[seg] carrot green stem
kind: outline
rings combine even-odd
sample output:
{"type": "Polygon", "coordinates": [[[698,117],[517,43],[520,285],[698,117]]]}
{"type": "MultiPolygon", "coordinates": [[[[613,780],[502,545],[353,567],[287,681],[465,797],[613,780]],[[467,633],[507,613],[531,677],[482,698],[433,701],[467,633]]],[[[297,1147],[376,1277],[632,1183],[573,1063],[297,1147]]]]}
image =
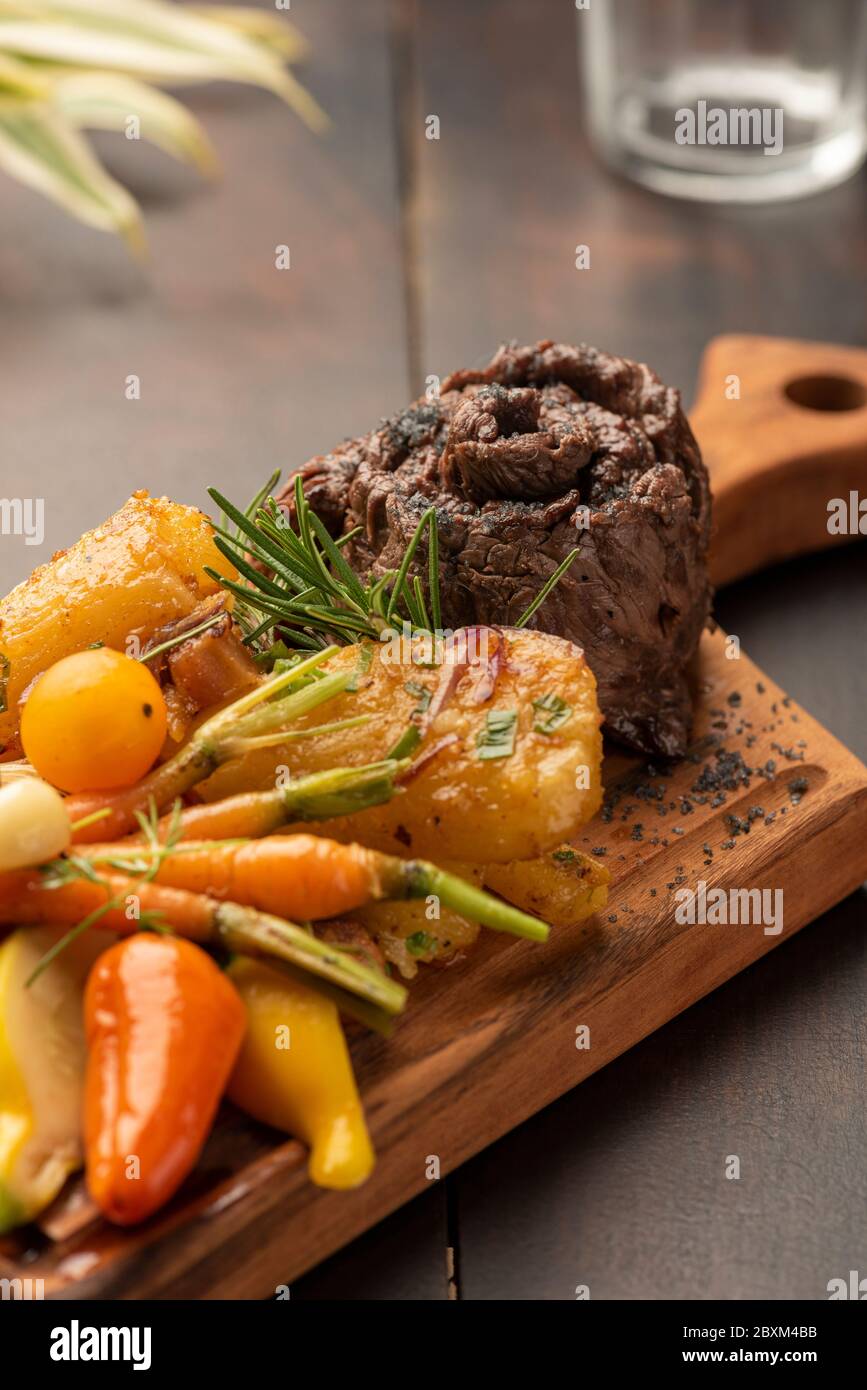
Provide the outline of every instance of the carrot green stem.
{"type": "MultiPolygon", "coordinates": [[[[384,1037],[390,1037],[394,1028],[394,1016],[367,1000],[350,993],[320,976],[316,976],[286,960],[267,955],[260,957],[273,969],[285,974],[299,983],[331,1000],[345,1016],[353,1018],[384,1037]]],[[[248,949],[245,954],[252,954],[248,949]]]]}
{"type": "Polygon", "coordinates": [[[249,752],[280,746],[285,743],[292,742],[365,725],[371,721],[372,715],[358,715],[341,720],[297,730],[281,730],[253,737],[240,738],[231,742],[230,749],[234,755],[241,756],[249,752]]]}
{"type": "MultiPolygon", "coordinates": [[[[269,791],[240,793],[219,803],[210,803],[228,827],[238,826],[244,838],[260,838],[294,822],[319,822],[349,815],[387,802],[401,791],[395,780],[409,765],[408,760],[385,759],[355,768],[336,768],[310,774],[269,791]]],[[[201,822],[201,812],[207,817],[207,807],[194,807],[186,813],[191,833],[195,833],[195,825],[201,822]]]]}
{"type": "Polygon", "coordinates": [[[172,768],[178,771],[193,763],[208,763],[212,769],[231,755],[231,744],[234,739],[247,736],[256,736],[276,729],[311,711],[344,688],[351,676],[337,674],[317,680],[277,701],[272,698],[314,670],[339,649],[331,647],[258,685],[202,724],[185,748],[150,775],[156,777],[172,768]]]}
{"type": "Polygon", "coordinates": [[[309,658],[262,683],[240,697],[230,705],[212,717],[202,728],[218,731],[222,725],[236,721],[253,709],[302,677],[310,674],[340,649],[333,645],[315,653],[309,658]]]}
{"type": "Polygon", "coordinates": [[[308,931],[285,920],[235,903],[220,903],[215,912],[215,921],[221,940],[232,951],[264,958],[276,957],[345,991],[364,1000],[391,1015],[400,1013],[406,1004],[407,990],[380,972],[326,942],[321,941],[308,931]]]}
{"type": "MultiPolygon", "coordinates": [[[[252,711],[230,721],[227,728],[217,730],[216,741],[218,748],[227,740],[227,736],[231,741],[260,736],[281,729],[296,719],[312,711],[344,690],[352,678],[352,671],[348,671],[327,675],[276,701],[271,701],[252,711]]],[[[297,678],[298,667],[291,674],[297,678]]],[[[287,673],[275,679],[282,681],[287,673]]],[[[218,715],[215,719],[220,720],[223,715],[218,715]]]]}
{"type": "Polygon", "coordinates": [[[434,865],[421,860],[403,861],[394,859],[387,873],[387,896],[415,898],[434,896],[443,904],[460,914],[488,928],[544,943],[548,938],[550,929],[546,923],[519,910],[456,876],[439,869],[434,865]]]}
{"type": "Polygon", "coordinates": [[[278,797],[284,823],[294,820],[307,821],[318,821],[351,814],[388,801],[400,790],[395,785],[395,778],[408,767],[408,760],[385,759],[355,768],[339,768],[309,775],[285,786],[271,795],[278,797]]]}
{"type": "MultiPolygon", "coordinates": [[[[67,809],[72,820],[82,819],[104,806],[111,808],[104,827],[108,840],[129,833],[136,813],[152,803],[161,809],[210,776],[213,771],[232,756],[234,741],[239,736],[257,736],[285,726],[333,697],[352,680],[352,672],[325,675],[277,700],[272,699],[313,671],[339,649],[331,647],[263,682],[202,724],[185,746],[132,787],[115,793],[78,793],[69,798],[67,809]]],[[[93,823],[89,823],[75,835],[91,841],[96,838],[93,823]]]]}

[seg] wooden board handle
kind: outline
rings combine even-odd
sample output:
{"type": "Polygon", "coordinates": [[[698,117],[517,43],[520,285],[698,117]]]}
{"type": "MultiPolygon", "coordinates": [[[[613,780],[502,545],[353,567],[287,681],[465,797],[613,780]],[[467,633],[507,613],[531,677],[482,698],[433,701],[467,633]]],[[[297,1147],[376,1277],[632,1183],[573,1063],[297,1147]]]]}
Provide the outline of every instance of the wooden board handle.
{"type": "Polygon", "coordinates": [[[855,537],[830,534],[828,503],[836,497],[849,501],[850,491],[867,497],[867,351],[819,343],[745,335],[714,338],[703,355],[696,403],[690,419],[710,473],[715,498],[711,569],[714,584],[723,585],[780,560],[855,537]]]}

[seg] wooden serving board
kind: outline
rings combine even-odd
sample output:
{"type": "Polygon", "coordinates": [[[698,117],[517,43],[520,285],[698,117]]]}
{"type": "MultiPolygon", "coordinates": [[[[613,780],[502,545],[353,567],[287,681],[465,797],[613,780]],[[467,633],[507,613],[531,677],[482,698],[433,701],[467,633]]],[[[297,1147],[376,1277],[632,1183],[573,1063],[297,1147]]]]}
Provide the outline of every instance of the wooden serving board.
{"type": "MultiPolygon", "coordinates": [[[[90,1219],[74,1187],[35,1230],[0,1240],[0,1276],[43,1279],[47,1298],[228,1298],[269,1296],[426,1187],[434,1155],[445,1174],[591,1074],[849,894],[867,878],[867,769],[718,632],[706,634],[694,668],[695,722],[693,745],[685,761],[665,769],[613,752],[605,762],[606,807],[575,844],[604,854],[612,876],[609,907],[596,918],[556,933],[545,947],[487,933],[464,963],[423,972],[413,987],[409,1010],[389,1042],[368,1034],[352,1047],[379,1160],[372,1179],[354,1194],[329,1194],[307,1183],[304,1150],[226,1108],[196,1172],[172,1205],[144,1227],[127,1233],[90,1219]],[[767,935],[762,924],[694,925],[676,920],[678,890],[699,883],[726,890],[783,890],[783,931],[767,935]]],[[[773,510],[770,552],[760,550],[763,531],[751,508],[789,509],[801,548],[831,540],[793,496],[779,496],[787,440],[794,465],[809,448],[816,467],[823,462],[820,433],[807,406],[786,405],[783,390],[792,363],[798,379],[840,377],[843,350],[728,338],[712,345],[705,362],[703,396],[693,417],[730,530],[717,536],[714,567],[727,579],[788,552],[773,510]],[[738,467],[739,407],[745,403],[757,421],[776,412],[773,466],[738,467]],[[725,401],[722,382],[733,371],[741,376],[742,401],[725,401]],[[774,378],[768,362],[775,351],[784,373],[774,378]]],[[[828,463],[822,485],[805,494],[820,510],[855,473],[855,418],[839,423],[844,446],[828,463]]],[[[846,376],[867,386],[867,355],[846,353],[846,376]]],[[[867,409],[815,411],[816,415],[860,415],[860,438],[867,441],[867,409]]]]}

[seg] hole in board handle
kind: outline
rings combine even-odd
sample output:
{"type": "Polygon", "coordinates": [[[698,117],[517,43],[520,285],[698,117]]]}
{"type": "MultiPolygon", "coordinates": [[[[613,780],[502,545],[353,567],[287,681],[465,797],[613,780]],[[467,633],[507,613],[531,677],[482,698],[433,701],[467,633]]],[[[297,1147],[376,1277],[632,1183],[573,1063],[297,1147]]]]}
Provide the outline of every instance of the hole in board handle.
{"type": "Polygon", "coordinates": [[[825,412],[842,412],[858,409],[867,404],[867,388],[854,379],[841,376],[824,376],[817,375],[798,378],[787,383],[784,389],[786,397],[797,405],[810,410],[825,412]]]}

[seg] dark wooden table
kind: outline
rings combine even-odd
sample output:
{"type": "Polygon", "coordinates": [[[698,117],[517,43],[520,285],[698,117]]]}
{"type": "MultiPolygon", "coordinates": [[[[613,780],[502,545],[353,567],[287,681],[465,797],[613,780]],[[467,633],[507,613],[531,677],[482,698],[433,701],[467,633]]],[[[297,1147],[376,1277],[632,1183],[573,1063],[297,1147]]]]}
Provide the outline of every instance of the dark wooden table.
{"type": "MultiPolygon", "coordinates": [[[[714,334],[739,330],[863,344],[866,254],[864,177],[811,201],[757,209],[708,208],[659,199],[616,180],[589,155],[575,64],[576,12],[568,0],[393,1],[294,0],[292,17],[314,43],[306,79],[335,121],[331,137],[317,141],[268,96],[220,85],[189,96],[224,158],[225,183],[205,189],[146,146],[106,141],[100,147],[146,208],[153,260],[137,269],[111,240],[70,224],[40,199],[4,181],[0,201],[0,494],[46,498],[46,539],[41,551],[13,537],[0,540],[0,588],[106,515],[138,485],[200,503],[210,482],[244,498],[274,466],[289,467],[400,407],[428,376],[484,360],[503,338],[584,340],[649,362],[690,399],[702,346],[714,334]],[[575,270],[576,244],[591,246],[591,270],[575,270]],[[275,246],[291,246],[291,270],[275,269],[275,246]],[[141,377],[141,400],[124,398],[127,375],[141,377]],[[440,140],[425,139],[426,116],[439,116],[440,140]]],[[[300,1299],[570,1299],[583,1283],[595,1298],[823,1298],[829,1278],[867,1268],[864,896],[857,895],[301,1281],[291,1292],[300,1299]],[[741,1156],[742,1180],[724,1180],[725,1155],[741,1156]]],[[[765,574],[718,595],[717,614],[755,659],[858,754],[867,759],[867,547],[862,543],[765,574]]]]}

